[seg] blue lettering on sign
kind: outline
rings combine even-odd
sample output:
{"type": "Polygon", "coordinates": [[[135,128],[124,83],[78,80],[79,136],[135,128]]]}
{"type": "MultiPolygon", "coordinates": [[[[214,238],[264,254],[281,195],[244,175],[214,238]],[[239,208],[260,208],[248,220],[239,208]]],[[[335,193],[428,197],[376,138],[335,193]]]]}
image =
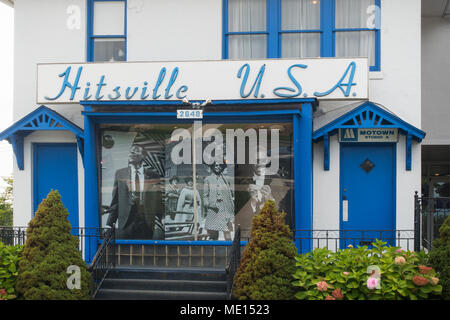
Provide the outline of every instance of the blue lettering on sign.
{"type": "MultiPolygon", "coordinates": [[[[109,92],[103,93],[108,87],[105,74],[100,76],[95,94],[90,92],[91,86],[91,82],[87,82],[83,89],[82,96],[83,100],[90,100],[94,94],[95,100],[102,100],[105,95],[111,100],[117,100],[123,95],[126,100],[136,99],[145,100],[148,98],[155,100],[161,98],[163,89],[164,91],[163,99],[171,99],[174,95],[178,99],[183,99],[187,97],[188,86],[184,85],[175,87],[180,70],[179,67],[174,67],[164,89],[162,88],[166,75],[167,71],[166,67],[161,67],[157,78],[152,90],[148,85],[148,81],[144,81],[142,86],[125,87],[123,92],[120,86],[113,86],[113,90],[109,89],[109,92]]],[[[261,66],[253,82],[249,84],[249,79],[251,68],[249,64],[245,63],[239,69],[237,73],[237,78],[241,79],[240,92],[241,98],[247,98],[251,96],[255,98],[264,98],[264,94],[260,94],[260,90],[266,67],[266,63],[261,66]]],[[[303,89],[301,84],[294,75],[294,69],[306,69],[309,67],[304,64],[292,64],[287,70],[287,75],[292,85],[275,87],[272,92],[274,96],[285,98],[292,98],[302,96],[307,97],[309,94],[303,94],[303,89]]],[[[347,68],[337,83],[330,90],[323,92],[314,92],[314,96],[319,97],[327,96],[339,89],[345,97],[349,97],[352,92],[353,87],[357,85],[354,81],[356,70],[356,63],[352,61],[347,68]]],[[[80,89],[80,80],[83,70],[83,66],[79,66],[75,77],[71,82],[70,77],[72,69],[71,65],[63,72],[57,76],[63,78],[61,86],[58,93],[52,97],[45,96],[45,99],[51,101],[56,100],[62,96],[67,89],[70,90],[70,100],[73,100],[80,89]]],[[[352,94],[356,97],[356,92],[352,94]]]]}
{"type": "Polygon", "coordinates": [[[292,74],[292,69],[296,67],[299,68],[306,69],[307,65],[300,64],[296,64],[289,67],[287,72],[288,72],[289,79],[292,81],[296,88],[297,89],[295,89],[288,87],[279,87],[274,89],[273,92],[276,96],[283,97],[296,97],[302,94],[302,87],[292,74]],[[293,93],[283,93],[279,90],[283,90],[288,91],[293,93]]]}
{"type": "Polygon", "coordinates": [[[237,77],[241,79],[243,70],[245,69],[245,74],[244,74],[240,89],[240,95],[242,98],[246,98],[250,96],[252,93],[254,91],[253,97],[258,98],[259,92],[260,87],[265,70],[265,64],[261,67],[253,85],[250,90],[246,95],[245,93],[245,89],[250,71],[250,67],[249,64],[244,64],[239,70],[237,76],[237,77]]]}
{"type": "Polygon", "coordinates": [[[315,96],[320,97],[326,96],[330,94],[336,90],[336,89],[340,89],[346,98],[350,95],[352,87],[356,85],[357,84],[353,82],[354,80],[355,73],[356,69],[356,64],[354,61],[349,64],[344,74],[335,86],[334,86],[329,90],[325,92],[321,93],[317,92],[314,93],[315,96]],[[344,83],[345,79],[347,76],[349,77],[348,82],[344,83]],[[343,87],[347,87],[345,89],[345,91],[343,87]]]}
{"type": "Polygon", "coordinates": [[[50,101],[58,99],[65,91],[67,87],[71,89],[71,93],[70,100],[73,100],[75,96],[77,90],[81,89],[78,85],[79,81],[83,68],[84,67],[79,66],[77,73],[74,83],[72,85],[69,81],[69,76],[71,71],[71,67],[69,66],[64,72],[57,76],[61,77],[65,77],[64,78],[61,88],[59,92],[56,96],[52,98],[45,96],[45,99],[50,101]]]}
{"type": "Polygon", "coordinates": [[[116,95],[113,97],[110,93],[108,96],[111,100],[115,100],[119,98],[121,96],[120,91],[120,86],[116,86],[113,90],[114,93],[115,91],[116,95]]]}
{"type": "MultiPolygon", "coordinates": [[[[123,92],[120,86],[116,86],[109,92],[104,93],[105,89],[109,85],[105,82],[106,76],[102,74],[97,84],[96,83],[97,88],[94,96],[96,100],[102,100],[106,95],[108,99],[113,100],[119,99],[123,93],[126,100],[130,100],[138,96],[142,100],[146,100],[150,95],[147,81],[143,81],[143,86],[128,87],[127,86],[123,92]]],[[[80,85],[80,80],[83,70],[82,66],[78,67],[77,73],[73,82],[69,81],[72,68],[70,65],[64,72],[58,75],[58,77],[63,78],[59,92],[53,97],[45,96],[44,99],[51,101],[56,100],[62,96],[67,89],[70,90],[70,100],[74,100],[77,91],[81,89],[80,85]]],[[[171,92],[175,92],[176,98],[181,99],[187,97],[188,86],[182,85],[176,88],[175,85],[179,72],[179,67],[175,67],[172,71],[171,75],[164,91],[164,99],[168,99],[172,98],[174,94],[171,92]]],[[[166,68],[162,66],[157,79],[153,88],[152,99],[156,100],[161,97],[160,90],[166,74],[166,68]]],[[[93,93],[90,92],[91,86],[91,82],[87,81],[83,90],[82,97],[84,100],[88,100],[92,98],[93,93]]]]}

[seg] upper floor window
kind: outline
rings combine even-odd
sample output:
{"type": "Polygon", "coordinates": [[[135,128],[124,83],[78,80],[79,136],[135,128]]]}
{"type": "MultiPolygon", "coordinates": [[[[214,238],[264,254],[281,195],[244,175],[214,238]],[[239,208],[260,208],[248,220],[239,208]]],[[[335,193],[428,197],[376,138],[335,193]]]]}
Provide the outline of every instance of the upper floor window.
{"type": "Polygon", "coordinates": [[[126,61],[126,44],[127,40],[126,33],[126,0],[88,0],[88,25],[87,30],[88,34],[87,53],[87,60],[99,62],[126,61]]]}
{"type": "Polygon", "coordinates": [[[228,59],[288,58],[335,57],[368,57],[371,71],[380,70],[380,0],[224,0],[224,47],[223,58],[228,59]]]}

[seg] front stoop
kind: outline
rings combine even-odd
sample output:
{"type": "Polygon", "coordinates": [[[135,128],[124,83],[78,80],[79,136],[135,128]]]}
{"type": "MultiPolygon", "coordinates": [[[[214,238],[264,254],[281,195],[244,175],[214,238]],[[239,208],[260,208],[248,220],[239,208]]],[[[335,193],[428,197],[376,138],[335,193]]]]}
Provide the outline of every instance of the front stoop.
{"type": "Polygon", "coordinates": [[[97,300],[226,300],[226,274],[224,268],[153,268],[119,267],[109,271],[98,292],[95,298],[97,300]]]}

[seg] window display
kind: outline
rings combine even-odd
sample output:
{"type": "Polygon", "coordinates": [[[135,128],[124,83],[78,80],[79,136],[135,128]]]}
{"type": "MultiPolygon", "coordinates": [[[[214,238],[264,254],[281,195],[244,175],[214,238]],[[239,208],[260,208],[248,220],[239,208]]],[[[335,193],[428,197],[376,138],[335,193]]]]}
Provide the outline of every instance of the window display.
{"type": "Polygon", "coordinates": [[[192,124],[105,124],[100,126],[101,144],[101,197],[102,209],[100,217],[102,227],[116,225],[117,239],[158,240],[232,240],[236,226],[240,224],[243,241],[249,237],[252,216],[256,215],[268,199],[274,199],[281,210],[286,212],[286,223],[293,227],[292,128],[291,123],[267,124],[215,124],[196,122],[192,124]]]}

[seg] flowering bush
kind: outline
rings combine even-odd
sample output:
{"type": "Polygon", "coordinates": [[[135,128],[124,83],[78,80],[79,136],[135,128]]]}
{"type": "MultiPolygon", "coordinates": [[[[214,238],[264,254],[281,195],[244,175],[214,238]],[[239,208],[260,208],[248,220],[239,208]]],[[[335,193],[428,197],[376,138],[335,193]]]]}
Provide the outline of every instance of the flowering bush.
{"type": "Polygon", "coordinates": [[[18,275],[18,264],[20,253],[24,246],[7,246],[0,242],[0,300],[10,300],[16,298],[16,292],[14,287],[16,279],[18,275]]]}
{"type": "Polygon", "coordinates": [[[370,250],[367,246],[340,250],[334,253],[324,248],[316,249],[309,253],[296,257],[296,263],[297,269],[294,275],[295,280],[293,284],[298,290],[296,294],[296,299],[321,300],[368,300],[422,299],[437,298],[441,293],[442,287],[434,269],[425,265],[426,257],[424,252],[419,253],[404,251],[399,248],[385,246],[385,242],[377,241],[370,250]]]}

